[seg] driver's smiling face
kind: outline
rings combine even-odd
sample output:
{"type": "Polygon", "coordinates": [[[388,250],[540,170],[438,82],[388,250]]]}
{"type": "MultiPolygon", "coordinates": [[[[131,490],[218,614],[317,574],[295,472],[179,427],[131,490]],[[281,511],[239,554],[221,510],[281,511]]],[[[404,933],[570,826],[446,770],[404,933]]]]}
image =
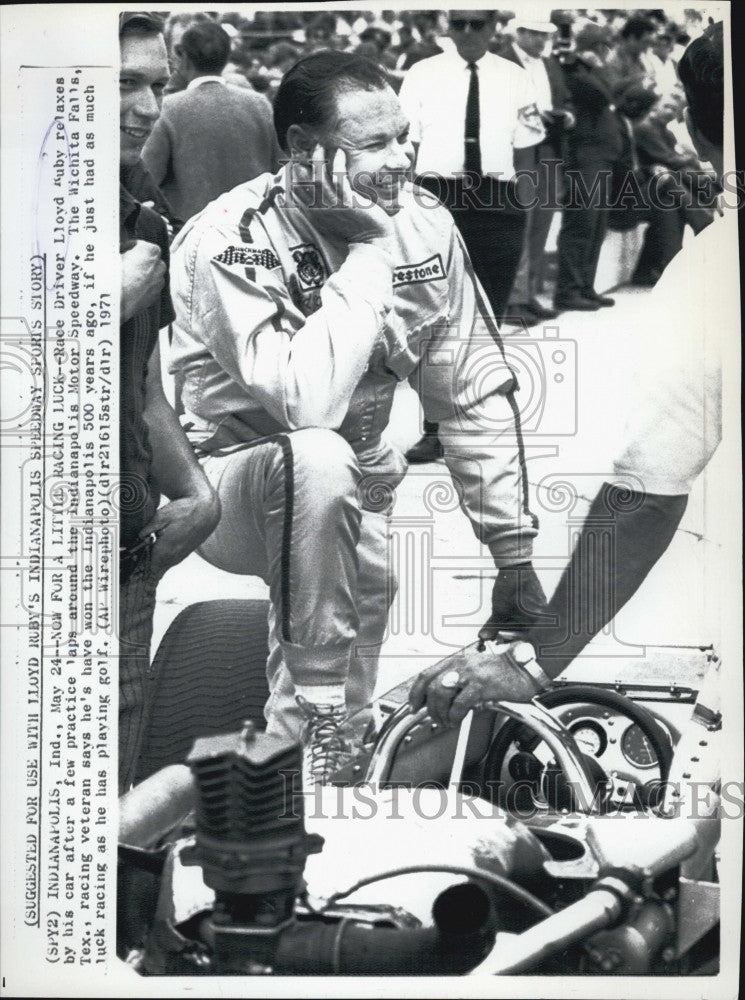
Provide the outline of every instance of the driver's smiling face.
{"type": "Polygon", "coordinates": [[[391,215],[399,209],[398,197],[413,165],[414,152],[409,136],[409,124],[396,95],[390,87],[375,90],[351,89],[341,91],[336,98],[336,120],[323,144],[345,149],[348,176],[351,187],[368,198],[372,198],[391,215]]]}

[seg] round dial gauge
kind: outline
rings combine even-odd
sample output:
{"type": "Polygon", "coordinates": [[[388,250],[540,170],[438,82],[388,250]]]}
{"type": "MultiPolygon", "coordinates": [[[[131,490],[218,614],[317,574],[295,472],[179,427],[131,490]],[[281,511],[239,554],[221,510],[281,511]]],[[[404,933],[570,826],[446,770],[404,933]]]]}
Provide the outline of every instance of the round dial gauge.
{"type": "Polygon", "coordinates": [[[605,751],[607,744],[607,738],[605,732],[601,726],[591,720],[578,720],[570,728],[575,741],[582,752],[590,756],[599,757],[605,751]]]}
{"type": "Polygon", "coordinates": [[[638,725],[634,723],[625,730],[621,740],[621,748],[624,755],[629,762],[639,768],[650,768],[658,765],[658,759],[649,741],[638,725]]]}

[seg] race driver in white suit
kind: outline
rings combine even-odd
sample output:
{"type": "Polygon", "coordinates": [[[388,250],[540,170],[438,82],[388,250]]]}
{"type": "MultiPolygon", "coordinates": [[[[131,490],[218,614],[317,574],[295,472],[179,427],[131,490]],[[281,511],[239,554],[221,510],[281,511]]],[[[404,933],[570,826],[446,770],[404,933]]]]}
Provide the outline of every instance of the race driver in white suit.
{"type": "Polygon", "coordinates": [[[546,601],[530,561],[537,523],[529,508],[513,376],[493,342],[498,336],[451,215],[432,196],[407,182],[413,156],[406,117],[379,67],[357,55],[327,51],[305,57],[285,75],[274,102],[275,129],[290,161],[277,175],[263,175],[218,198],[186,226],[172,247],[171,288],[176,312],[171,369],[182,380],[186,428],[206,474],[222,500],[222,520],[199,552],[223,571],[261,576],[269,585],[271,599],[268,730],[305,743],[306,778],[322,782],[339,764],[345,745],[345,720],[371,699],[393,588],[387,557],[387,520],[395,487],[407,471],[403,456],[383,439],[397,383],[407,378],[419,393],[426,418],[438,422],[448,464],[465,512],[499,568],[492,598],[492,624],[512,629],[530,625],[546,601]],[[487,373],[473,362],[479,349],[489,358],[487,373]]]}

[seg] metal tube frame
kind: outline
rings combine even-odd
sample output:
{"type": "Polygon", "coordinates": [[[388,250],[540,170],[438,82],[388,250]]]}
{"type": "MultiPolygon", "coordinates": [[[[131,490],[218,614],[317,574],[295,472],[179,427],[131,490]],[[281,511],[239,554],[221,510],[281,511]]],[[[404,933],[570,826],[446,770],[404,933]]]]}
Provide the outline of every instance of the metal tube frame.
{"type": "MultiPolygon", "coordinates": [[[[483,707],[499,712],[527,725],[547,743],[563,772],[571,789],[576,806],[585,813],[599,812],[599,804],[594,793],[594,782],[587,765],[571,733],[545,708],[537,702],[520,703],[506,702],[486,703],[483,707]]],[[[371,757],[366,774],[365,782],[378,787],[390,779],[396,755],[406,737],[411,731],[424,723],[428,716],[425,707],[414,713],[405,702],[391,717],[388,725],[381,734],[371,757]]],[[[454,767],[450,779],[451,786],[459,783],[466,754],[458,754],[460,767],[454,767]]],[[[470,712],[463,721],[460,728],[467,727],[464,736],[466,740],[472,717],[470,712]]],[[[462,748],[462,741],[459,734],[458,746],[462,748]]]]}

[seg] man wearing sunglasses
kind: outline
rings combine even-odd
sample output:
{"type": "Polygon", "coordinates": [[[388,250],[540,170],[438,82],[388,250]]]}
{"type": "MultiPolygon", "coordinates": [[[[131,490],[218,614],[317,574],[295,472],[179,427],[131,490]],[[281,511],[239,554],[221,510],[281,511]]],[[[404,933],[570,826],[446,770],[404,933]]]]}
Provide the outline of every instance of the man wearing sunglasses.
{"type": "MultiPolygon", "coordinates": [[[[454,50],[421,61],[410,69],[401,85],[400,100],[411,125],[410,134],[417,153],[416,167],[419,183],[440,198],[450,210],[466,244],[475,271],[484,288],[497,322],[504,313],[521,255],[526,218],[524,193],[516,191],[515,172],[535,168],[535,146],[545,138],[531,80],[525,69],[487,50],[497,22],[495,10],[451,11],[448,19],[454,50]]],[[[409,461],[419,462],[437,459],[442,452],[435,425],[425,424],[425,436],[408,454],[409,461]]]]}

